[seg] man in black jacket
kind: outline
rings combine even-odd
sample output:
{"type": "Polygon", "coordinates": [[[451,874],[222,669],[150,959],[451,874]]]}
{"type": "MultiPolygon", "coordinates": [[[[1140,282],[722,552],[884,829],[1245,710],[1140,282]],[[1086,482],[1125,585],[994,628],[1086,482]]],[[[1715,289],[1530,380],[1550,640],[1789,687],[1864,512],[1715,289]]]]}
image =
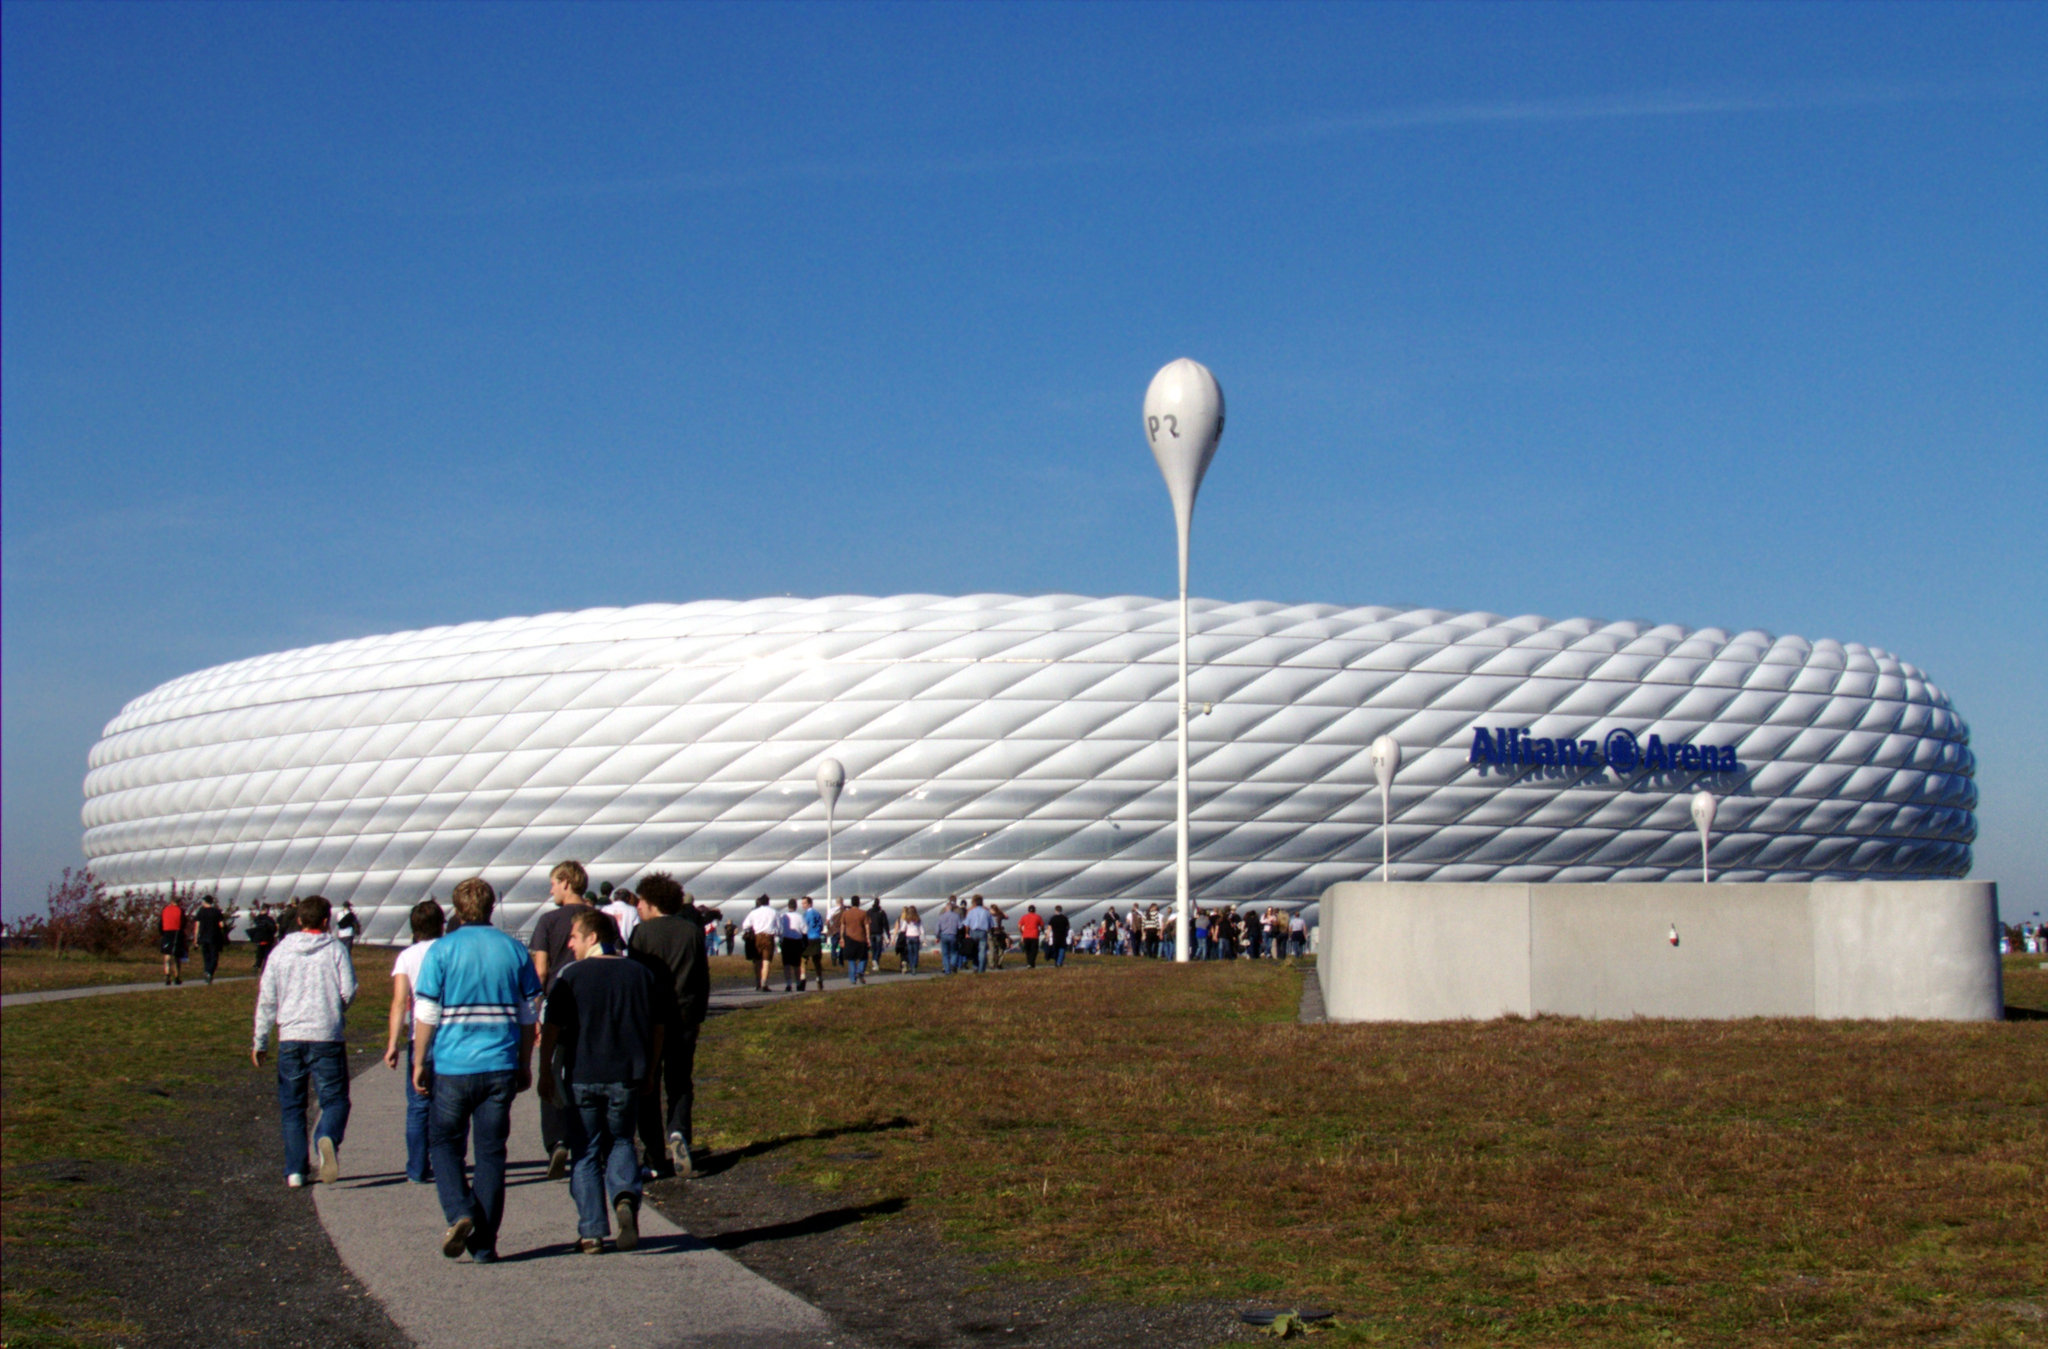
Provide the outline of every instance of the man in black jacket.
{"type": "Polygon", "coordinates": [[[698,1033],[708,1008],[709,978],[704,931],[695,908],[687,905],[680,885],[667,873],[651,873],[634,886],[641,918],[630,939],[630,950],[673,994],[671,1017],[663,1036],[661,1080],[668,1104],[664,1114],[658,1093],[649,1090],[639,1100],[641,1142],[658,1178],[693,1175],[693,1065],[698,1033]]]}

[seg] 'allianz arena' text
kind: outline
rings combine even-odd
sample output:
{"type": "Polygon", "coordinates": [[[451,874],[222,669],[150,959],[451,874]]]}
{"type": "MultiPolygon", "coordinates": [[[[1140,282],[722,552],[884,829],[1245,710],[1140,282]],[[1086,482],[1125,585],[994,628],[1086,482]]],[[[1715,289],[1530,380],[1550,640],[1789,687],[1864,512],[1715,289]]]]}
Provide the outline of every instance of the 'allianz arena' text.
{"type": "MultiPolygon", "coordinates": [[[[191,880],[237,903],[315,892],[356,902],[371,940],[398,938],[409,905],[480,873],[509,897],[501,923],[527,925],[544,900],[548,864],[574,856],[603,881],[666,867],[707,902],[821,890],[825,825],[812,774],[826,755],[843,761],[850,779],[837,811],[838,890],[920,902],[957,891],[1065,904],[1078,915],[1103,900],[1169,900],[1173,892],[1175,603],[1148,598],[985,596],[781,599],[589,610],[364,638],[244,660],[175,679],[127,704],[94,749],[85,783],[85,853],[115,888],[191,880]]],[[[1712,850],[1716,879],[1950,878],[1968,873],[1976,797],[1967,727],[1916,667],[1862,645],[1632,623],[1196,600],[1192,679],[1193,869],[1197,902],[1309,902],[1330,883],[1373,875],[1380,859],[1380,810],[1368,746],[1391,733],[1405,753],[1393,794],[1394,867],[1400,880],[1649,880],[1698,876],[1688,797],[1700,785],[1724,795],[1712,850]]]]}

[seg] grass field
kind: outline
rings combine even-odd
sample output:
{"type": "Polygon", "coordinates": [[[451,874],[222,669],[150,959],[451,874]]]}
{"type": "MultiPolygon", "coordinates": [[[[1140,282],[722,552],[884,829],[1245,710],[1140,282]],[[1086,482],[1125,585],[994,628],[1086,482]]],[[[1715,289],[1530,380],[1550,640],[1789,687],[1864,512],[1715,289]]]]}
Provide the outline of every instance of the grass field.
{"type": "MultiPolygon", "coordinates": [[[[15,1007],[0,1022],[0,1246],[10,1253],[23,1243],[78,1243],[83,1239],[74,1221],[81,1210],[110,1198],[105,1186],[92,1182],[93,1163],[174,1162],[155,1153],[167,1122],[213,1100],[227,1076],[255,1074],[248,1057],[257,985],[243,982],[162,994],[138,993],[15,1007]]],[[[11,1277],[0,1287],[0,1317],[8,1347],[119,1340],[121,1328],[107,1320],[92,1290],[11,1277]]],[[[349,1020],[351,1045],[381,1053],[390,989],[388,953],[357,950],[360,991],[349,1020]]],[[[236,948],[242,959],[233,973],[246,973],[246,948],[236,948]]]]}
{"type": "MultiPolygon", "coordinates": [[[[2048,1344],[2048,1023],[1584,1022],[1560,1019],[1410,1026],[1298,1026],[1298,974],[1269,964],[1088,963],[1062,971],[949,980],[873,995],[785,1005],[712,1023],[700,1049],[700,1115],[723,1147],[794,1137],[795,1180],[856,1198],[905,1197],[905,1220],[927,1219],[998,1259],[1004,1279],[1083,1276],[1124,1297],[1304,1300],[1339,1310],[1342,1341],[1446,1344],[2048,1344]]],[[[2048,974],[2011,961],[2009,1000],[2048,1008],[2048,974]]]]}
{"type": "MultiPolygon", "coordinates": [[[[10,994],[112,984],[157,983],[162,979],[162,957],[153,950],[137,949],[106,959],[70,951],[60,956],[46,951],[10,949],[0,953],[0,993],[10,994]]],[[[248,974],[252,963],[248,946],[234,947],[221,963],[220,974],[248,974]]],[[[203,967],[196,955],[186,965],[187,980],[203,982],[203,967]]]]}

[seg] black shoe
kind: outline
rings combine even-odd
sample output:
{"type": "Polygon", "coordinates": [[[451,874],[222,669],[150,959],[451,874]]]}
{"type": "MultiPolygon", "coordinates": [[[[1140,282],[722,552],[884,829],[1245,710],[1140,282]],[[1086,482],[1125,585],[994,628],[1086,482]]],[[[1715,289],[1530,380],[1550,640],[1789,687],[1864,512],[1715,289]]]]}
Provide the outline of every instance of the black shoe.
{"type": "Polygon", "coordinates": [[[573,1155],[566,1146],[558,1145],[551,1152],[546,1179],[550,1181],[556,1181],[568,1177],[573,1155]]]}
{"type": "Polygon", "coordinates": [[[620,1195],[614,1202],[613,1209],[618,1232],[615,1243],[617,1249],[622,1252],[636,1250],[639,1240],[637,1217],[637,1208],[630,1195],[620,1195]]]}

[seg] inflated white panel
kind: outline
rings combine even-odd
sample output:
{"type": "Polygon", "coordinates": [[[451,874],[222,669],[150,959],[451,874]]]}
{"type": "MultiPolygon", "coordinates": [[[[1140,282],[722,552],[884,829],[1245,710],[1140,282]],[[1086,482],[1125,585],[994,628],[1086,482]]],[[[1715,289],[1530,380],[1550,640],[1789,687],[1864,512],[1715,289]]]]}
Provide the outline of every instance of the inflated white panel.
{"type": "MultiPolygon", "coordinates": [[[[479,872],[508,893],[508,922],[531,920],[553,861],[574,856],[614,882],[667,867],[706,901],[818,890],[823,880],[823,816],[811,775],[826,755],[846,763],[838,887],[911,902],[963,891],[1068,904],[1170,898],[1176,605],[1139,597],[982,596],[784,599],[590,610],[373,637],[259,657],[175,679],[124,707],[90,755],[84,845],[95,869],[116,887],[192,880],[237,903],[312,891],[355,900],[373,940],[397,937],[409,905],[479,872]]],[[[1380,812],[1368,747],[1383,732],[1402,741],[1392,851],[1401,880],[1691,879],[1699,858],[1685,800],[1701,784],[1723,794],[1714,872],[1727,880],[1962,877],[1969,870],[1976,798],[1967,727],[1919,669],[1861,645],[1631,623],[1195,600],[1195,621],[1192,736],[1195,888],[1200,901],[1299,902],[1377,868],[1380,812]],[[1472,762],[1474,728],[1597,741],[1611,730],[1740,749],[1737,774],[1637,773],[1472,762]]]]}

